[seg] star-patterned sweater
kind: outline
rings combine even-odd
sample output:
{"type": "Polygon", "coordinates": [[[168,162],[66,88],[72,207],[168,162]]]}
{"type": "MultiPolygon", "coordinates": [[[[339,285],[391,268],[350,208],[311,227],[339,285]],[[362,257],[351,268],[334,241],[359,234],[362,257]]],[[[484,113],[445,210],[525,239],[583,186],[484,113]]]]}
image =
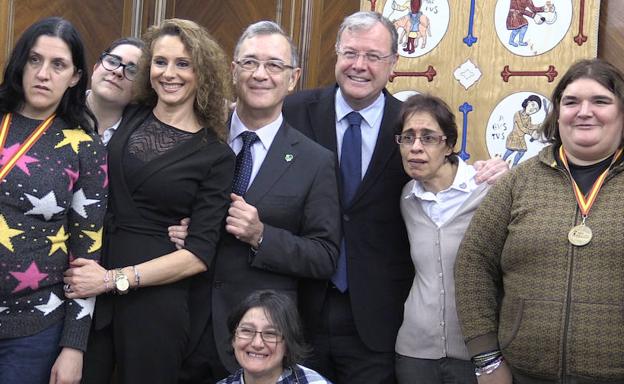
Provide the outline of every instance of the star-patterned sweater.
{"type": "MultiPolygon", "coordinates": [[[[0,339],[32,335],[64,320],[60,346],[85,350],[95,299],[66,300],[63,293],[63,273],[68,267],[71,259],[80,257],[99,260],[101,244],[103,218],[105,213],[108,181],[107,174],[106,151],[96,134],[87,134],[84,130],[68,128],[62,119],[56,118],[53,123],[28,152],[21,157],[13,169],[0,183],[0,339]]],[[[4,166],[27,137],[41,122],[13,113],[9,133],[0,156],[0,165],[4,166]]]]}

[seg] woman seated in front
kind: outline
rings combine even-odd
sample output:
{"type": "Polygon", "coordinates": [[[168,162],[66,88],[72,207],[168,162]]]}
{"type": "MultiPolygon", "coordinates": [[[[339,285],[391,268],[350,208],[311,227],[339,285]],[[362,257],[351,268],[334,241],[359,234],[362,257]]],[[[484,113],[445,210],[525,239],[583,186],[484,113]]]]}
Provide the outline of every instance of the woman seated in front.
{"type": "Polygon", "coordinates": [[[308,347],[304,344],[301,322],[294,302],[285,294],[271,290],[255,291],[249,296],[233,311],[228,320],[228,326],[231,335],[232,345],[236,359],[242,368],[217,384],[258,384],[262,383],[279,384],[297,383],[302,384],[332,384],[316,372],[298,364],[308,352],[308,347]]]}

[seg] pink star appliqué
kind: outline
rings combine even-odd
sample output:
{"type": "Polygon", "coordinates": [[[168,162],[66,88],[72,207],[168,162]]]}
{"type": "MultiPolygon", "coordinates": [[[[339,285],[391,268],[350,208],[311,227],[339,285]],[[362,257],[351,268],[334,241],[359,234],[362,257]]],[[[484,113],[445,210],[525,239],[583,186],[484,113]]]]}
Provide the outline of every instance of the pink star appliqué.
{"type": "Polygon", "coordinates": [[[8,272],[19,281],[19,285],[12,291],[12,294],[30,287],[34,291],[39,288],[39,282],[46,278],[48,274],[40,272],[35,262],[33,261],[25,272],[8,272]]]}
{"type": "Polygon", "coordinates": [[[100,167],[105,174],[105,179],[102,187],[104,188],[108,186],[108,168],[107,164],[104,164],[100,166],[100,167]]]}
{"type": "Polygon", "coordinates": [[[68,175],[69,179],[68,191],[74,190],[73,189],[74,185],[77,180],[78,180],[79,176],[79,171],[75,171],[69,168],[65,168],[64,170],[67,175],[68,175]]]}
{"type": "MultiPolygon", "coordinates": [[[[31,163],[39,162],[39,160],[25,154],[17,161],[16,166],[19,168],[26,174],[30,177],[30,172],[28,168],[28,164],[31,163]]],[[[11,159],[14,154],[18,151],[21,145],[20,143],[16,143],[11,146],[4,149],[0,158],[0,164],[3,165],[11,159]]]]}

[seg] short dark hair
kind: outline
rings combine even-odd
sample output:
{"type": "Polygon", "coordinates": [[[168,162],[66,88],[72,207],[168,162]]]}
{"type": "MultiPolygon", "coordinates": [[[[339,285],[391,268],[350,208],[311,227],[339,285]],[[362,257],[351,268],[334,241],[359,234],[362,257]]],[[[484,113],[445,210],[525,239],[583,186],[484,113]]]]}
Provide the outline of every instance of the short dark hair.
{"type": "Polygon", "coordinates": [[[576,62],[569,68],[559,81],[552,93],[550,110],[540,129],[540,133],[544,136],[546,140],[556,146],[561,145],[561,140],[558,123],[562,95],[567,86],[578,79],[587,79],[594,80],[614,94],[619,103],[620,110],[624,109],[624,76],[622,72],[614,66],[607,62],[601,59],[585,59],[576,62]]]}
{"type": "Polygon", "coordinates": [[[274,327],[283,335],[283,341],[285,344],[285,354],[283,362],[283,367],[291,367],[302,361],[309,353],[310,351],[304,340],[301,322],[295,303],[289,296],[283,293],[272,290],[260,290],[252,293],[233,310],[228,319],[228,326],[231,336],[232,343],[235,337],[235,332],[241,320],[248,311],[253,308],[262,308],[274,327]]]}
{"type": "Polygon", "coordinates": [[[283,36],[288,41],[291,52],[291,65],[295,68],[299,66],[298,53],[297,47],[294,43],[289,35],[285,33],[279,25],[273,21],[263,20],[250,25],[245,30],[237,42],[234,51],[234,60],[239,60],[238,56],[241,46],[245,40],[258,36],[274,35],[275,34],[283,36]]]}
{"type": "Polygon", "coordinates": [[[23,84],[24,68],[31,50],[40,36],[58,37],[66,43],[72,55],[72,60],[76,70],[79,74],[79,80],[76,85],[66,90],[56,110],[56,114],[72,127],[80,127],[87,131],[92,131],[97,125],[96,119],[86,105],[86,93],[89,74],[86,63],[84,46],[80,35],[74,26],[68,21],[59,17],[49,17],[36,22],[26,29],[20,37],[12,51],[0,85],[0,112],[5,113],[16,112],[23,106],[25,99],[23,84]]]}
{"type": "Polygon", "coordinates": [[[102,52],[109,53],[117,47],[121,45],[131,45],[136,47],[142,50],[145,46],[145,44],[141,39],[134,37],[133,37],[127,36],[129,37],[124,37],[117,39],[111,43],[109,47],[102,52]]]}
{"type": "MultiPolygon", "coordinates": [[[[458,140],[458,130],[454,115],[447,103],[440,98],[429,94],[417,94],[410,97],[403,103],[398,123],[395,128],[396,134],[401,134],[403,127],[406,122],[414,113],[421,112],[429,113],[437,122],[446,137],[446,144],[453,150],[458,140]]],[[[450,162],[454,164],[458,162],[457,154],[454,150],[446,157],[450,162]]]]}
{"type": "Polygon", "coordinates": [[[527,106],[529,102],[533,101],[537,103],[538,105],[538,109],[541,109],[542,105],[542,102],[539,96],[535,95],[531,95],[524,99],[521,105],[524,110],[527,106]]]}

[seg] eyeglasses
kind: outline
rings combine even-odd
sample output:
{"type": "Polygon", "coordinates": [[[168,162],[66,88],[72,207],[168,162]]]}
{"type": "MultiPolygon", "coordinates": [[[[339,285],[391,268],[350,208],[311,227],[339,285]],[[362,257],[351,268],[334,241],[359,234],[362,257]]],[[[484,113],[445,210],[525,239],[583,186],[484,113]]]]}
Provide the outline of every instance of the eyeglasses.
{"type": "Polygon", "coordinates": [[[443,135],[428,135],[416,136],[412,134],[402,134],[400,135],[395,135],[395,139],[397,144],[408,146],[412,146],[416,140],[420,140],[421,144],[425,146],[439,145],[443,141],[447,139],[447,137],[443,135]]]}
{"type": "Polygon", "coordinates": [[[104,52],[100,57],[100,61],[104,69],[108,71],[112,71],[118,69],[116,68],[122,67],[124,76],[127,80],[132,81],[136,78],[138,71],[137,65],[133,63],[123,64],[121,57],[108,53],[104,52]]]}
{"type": "Polygon", "coordinates": [[[294,69],[294,67],[283,62],[279,60],[259,60],[251,58],[243,58],[234,62],[240,66],[243,70],[255,72],[262,64],[268,73],[275,74],[279,74],[283,72],[287,69],[294,69]]]}
{"type": "Polygon", "coordinates": [[[253,339],[256,334],[260,334],[261,338],[264,342],[271,343],[277,343],[283,341],[283,335],[276,330],[258,331],[250,328],[240,327],[236,329],[236,336],[241,339],[253,339]]]}
{"type": "Polygon", "coordinates": [[[351,61],[355,61],[361,56],[370,63],[374,63],[383,62],[387,59],[394,56],[394,54],[382,55],[374,53],[368,52],[358,52],[350,50],[342,51],[337,49],[336,53],[341,56],[342,56],[344,60],[351,61]]]}

